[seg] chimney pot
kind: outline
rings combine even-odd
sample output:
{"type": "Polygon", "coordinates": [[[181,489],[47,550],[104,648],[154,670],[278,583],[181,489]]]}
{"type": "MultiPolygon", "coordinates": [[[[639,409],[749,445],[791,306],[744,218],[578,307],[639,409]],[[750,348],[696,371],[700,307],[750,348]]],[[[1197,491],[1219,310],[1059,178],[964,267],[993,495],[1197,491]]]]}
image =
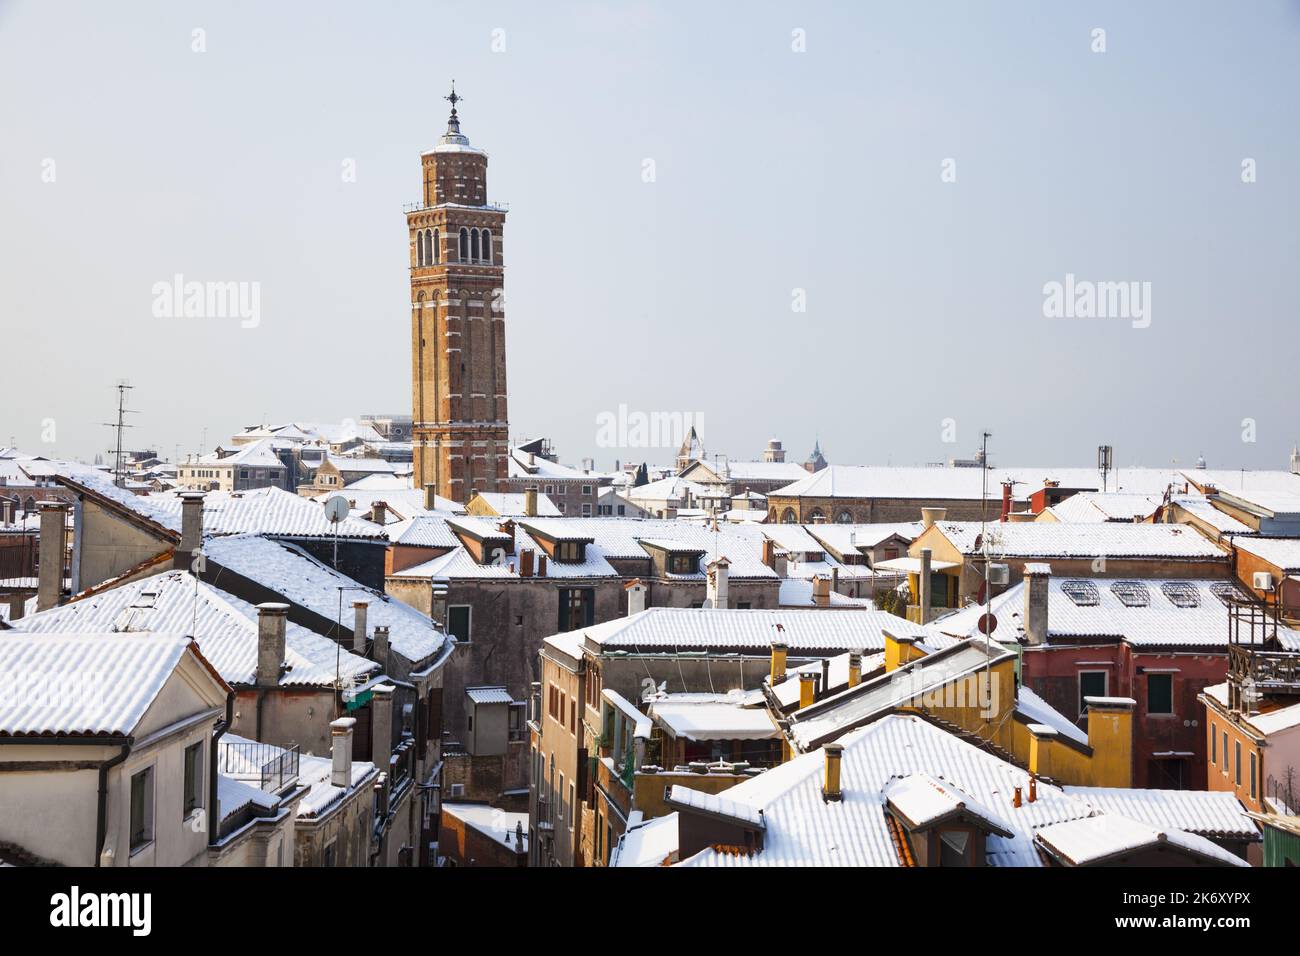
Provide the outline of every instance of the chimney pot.
{"type": "Polygon", "coordinates": [[[1036,776],[1031,775],[1029,779],[1028,794],[1028,802],[1033,803],[1037,800],[1036,789],[1036,776]]]}
{"type": "Polygon", "coordinates": [[[851,689],[861,683],[862,660],[862,656],[860,652],[851,652],[849,656],[848,667],[849,671],[848,678],[848,685],[851,689]]]}
{"type": "Polygon", "coordinates": [[[1022,788],[1019,786],[1015,786],[1013,794],[1013,806],[1019,809],[1022,805],[1022,788]]]}
{"type": "Polygon", "coordinates": [[[922,512],[923,528],[927,529],[935,524],[936,522],[944,520],[946,513],[946,508],[938,507],[922,507],[922,512]]]}
{"type": "Polygon", "coordinates": [[[383,527],[386,523],[386,515],[387,507],[386,502],[375,500],[372,504],[370,521],[383,527]]]}
{"type": "Polygon", "coordinates": [[[772,642],[771,647],[770,672],[770,682],[773,686],[786,680],[788,646],[782,642],[772,642]]]}
{"type": "Polygon", "coordinates": [[[627,593],[628,611],[629,616],[642,612],[646,609],[646,587],[639,578],[631,581],[624,587],[627,593]]]}
{"type": "Polygon", "coordinates": [[[387,671],[389,664],[390,634],[389,627],[383,625],[374,627],[373,638],[374,649],[373,659],[377,662],[387,671]]]}
{"type": "Polygon", "coordinates": [[[528,517],[536,517],[538,513],[538,504],[537,489],[528,487],[525,491],[525,515],[528,517]]]}
{"type": "Polygon", "coordinates": [[[804,671],[799,673],[800,683],[800,694],[799,709],[803,709],[814,703],[815,697],[815,683],[817,679],[817,674],[810,672],[804,671]]]}
{"type": "Polygon", "coordinates": [[[530,578],[533,576],[535,551],[531,548],[521,548],[519,556],[519,576],[522,578],[530,578]]]}
{"type": "Polygon", "coordinates": [[[436,486],[433,484],[424,484],[424,506],[426,510],[431,511],[436,510],[436,486]]]}

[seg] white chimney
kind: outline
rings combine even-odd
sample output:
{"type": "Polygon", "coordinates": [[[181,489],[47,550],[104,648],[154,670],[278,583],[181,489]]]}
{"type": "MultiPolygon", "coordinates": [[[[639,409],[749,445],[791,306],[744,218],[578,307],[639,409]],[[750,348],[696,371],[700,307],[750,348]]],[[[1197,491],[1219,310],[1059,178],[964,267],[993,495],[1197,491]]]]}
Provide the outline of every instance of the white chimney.
{"type": "Polygon", "coordinates": [[[66,550],[65,538],[67,503],[56,500],[39,501],[40,520],[38,588],[37,595],[37,611],[43,611],[57,606],[61,601],[66,550]]]}
{"type": "Polygon", "coordinates": [[[729,561],[724,555],[709,565],[707,572],[707,589],[708,607],[726,609],[728,605],[729,561]]]}
{"type": "Polygon", "coordinates": [[[278,686],[285,658],[286,632],[288,604],[268,602],[257,605],[258,615],[258,647],[256,677],[256,686],[264,688],[278,686]]]}
{"type": "Polygon", "coordinates": [[[351,773],[353,734],[356,718],[344,717],[330,722],[332,753],[331,784],[337,787],[349,787],[351,783],[351,773]]]}
{"type": "Polygon", "coordinates": [[[1025,633],[1030,645],[1040,645],[1047,642],[1049,614],[1049,584],[1051,569],[1049,563],[1027,563],[1024,568],[1024,607],[1023,618],[1025,633]]]}
{"type": "Polygon", "coordinates": [[[646,586],[638,579],[634,579],[624,587],[627,593],[628,611],[629,616],[642,612],[646,609],[646,586]]]}

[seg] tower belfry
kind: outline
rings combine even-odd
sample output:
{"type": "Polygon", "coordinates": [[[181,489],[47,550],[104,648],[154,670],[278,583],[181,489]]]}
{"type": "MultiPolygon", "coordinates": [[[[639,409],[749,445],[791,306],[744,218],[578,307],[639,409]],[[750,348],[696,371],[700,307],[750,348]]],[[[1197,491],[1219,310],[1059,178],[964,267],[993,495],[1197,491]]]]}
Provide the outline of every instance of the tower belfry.
{"type": "Polygon", "coordinates": [[[463,100],[452,86],[446,132],[421,158],[423,180],[421,201],[406,211],[410,243],[413,385],[413,460],[416,486],[434,485],[437,494],[463,503],[473,491],[490,492],[503,488],[509,452],[504,328],[503,261],[503,227],[506,210],[487,201],[487,154],[472,145],[461,130],[458,106],[463,100]]]}

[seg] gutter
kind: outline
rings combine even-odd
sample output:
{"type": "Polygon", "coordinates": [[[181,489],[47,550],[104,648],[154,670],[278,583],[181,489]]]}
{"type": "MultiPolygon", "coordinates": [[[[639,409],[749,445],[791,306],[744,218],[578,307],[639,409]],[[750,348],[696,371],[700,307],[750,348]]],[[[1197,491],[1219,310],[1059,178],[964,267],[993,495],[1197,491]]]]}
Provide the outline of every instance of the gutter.
{"type": "Polygon", "coordinates": [[[229,729],[233,721],[233,708],[236,694],[231,690],[227,692],[225,716],[217,723],[211,738],[209,758],[208,815],[208,842],[210,846],[216,844],[219,833],[220,819],[220,811],[218,797],[218,772],[219,740],[229,729]]]}

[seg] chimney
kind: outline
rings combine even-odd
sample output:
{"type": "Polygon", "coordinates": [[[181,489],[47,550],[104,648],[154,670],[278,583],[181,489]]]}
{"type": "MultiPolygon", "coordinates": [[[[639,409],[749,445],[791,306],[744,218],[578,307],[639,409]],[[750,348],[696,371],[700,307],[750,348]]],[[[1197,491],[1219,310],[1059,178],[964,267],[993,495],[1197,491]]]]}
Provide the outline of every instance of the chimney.
{"type": "Polygon", "coordinates": [[[370,519],[372,523],[382,526],[386,525],[386,515],[387,507],[386,502],[375,500],[372,504],[370,519]]]}
{"type": "Polygon", "coordinates": [[[646,609],[646,585],[638,578],[629,582],[624,586],[627,594],[627,612],[629,616],[642,612],[646,609]]]}
{"type": "Polygon", "coordinates": [[[764,565],[774,570],[776,569],[776,555],[775,542],[769,538],[764,538],[761,545],[761,560],[764,565]]]}
{"type": "Polygon", "coordinates": [[[927,529],[935,524],[936,522],[944,520],[946,513],[946,508],[938,507],[923,507],[922,510],[923,529],[927,529]]]}
{"type": "Polygon", "coordinates": [[[838,801],[842,800],[841,779],[841,770],[843,745],[838,743],[829,743],[823,746],[825,763],[825,777],[823,791],[823,798],[827,801],[838,801]]]}
{"type": "Polygon", "coordinates": [[[522,822],[516,822],[515,838],[516,852],[521,854],[523,851],[524,830],[523,832],[522,822]]]}
{"type": "Polygon", "coordinates": [[[432,484],[424,484],[424,509],[430,511],[436,510],[436,485],[432,484]]]}
{"type": "Polygon", "coordinates": [[[283,603],[268,602],[257,605],[258,615],[258,650],[256,676],[256,685],[260,688],[274,687],[278,686],[285,658],[287,612],[290,606],[283,603]]]}
{"type": "Polygon", "coordinates": [[[330,782],[332,786],[347,788],[351,783],[351,770],[353,735],[356,718],[344,717],[330,721],[331,735],[332,765],[330,782]]]}
{"type": "Polygon", "coordinates": [[[1013,806],[1019,809],[1022,805],[1022,788],[1019,786],[1015,786],[1013,793],[1013,806]]]}
{"type": "Polygon", "coordinates": [[[709,566],[707,574],[707,606],[724,609],[728,608],[729,560],[724,556],[719,558],[709,566]]]}
{"type": "Polygon", "coordinates": [[[12,511],[12,503],[7,497],[0,500],[0,513],[2,522],[7,525],[12,523],[13,518],[12,511]]]}
{"type": "Polygon", "coordinates": [[[830,591],[833,593],[838,593],[839,585],[839,566],[838,564],[832,567],[830,579],[830,591]]]}
{"type": "Polygon", "coordinates": [[[1036,792],[1036,776],[1031,774],[1029,778],[1028,795],[1028,802],[1032,804],[1036,801],[1037,797],[1036,792]]]}
{"type": "Polygon", "coordinates": [[[861,652],[855,651],[849,653],[848,670],[848,687],[851,688],[861,684],[862,658],[861,652]]]}
{"type": "Polygon", "coordinates": [[[11,593],[9,597],[9,620],[11,623],[20,619],[24,616],[26,601],[24,597],[21,593],[11,593]]]}
{"type": "Polygon", "coordinates": [[[547,563],[547,556],[543,553],[538,556],[537,573],[537,577],[546,577],[547,563]]]}
{"type": "Polygon", "coordinates": [[[174,553],[173,568],[183,570],[191,570],[194,551],[200,550],[202,545],[202,511],[205,492],[195,491],[186,491],[179,494],[182,501],[181,518],[181,541],[174,553]]]}
{"type": "Polygon", "coordinates": [[[772,642],[771,647],[770,672],[770,682],[773,686],[786,680],[788,646],[781,642],[772,642]]]}
{"type": "Polygon", "coordinates": [[[1133,712],[1137,702],[1133,698],[1085,697],[1088,744],[1096,754],[1106,754],[1106,765],[1114,769],[1109,773],[1102,773],[1091,783],[1095,786],[1130,788],[1132,784],[1133,743],[1133,712]]]}
{"type": "Polygon", "coordinates": [[[814,605],[818,607],[825,607],[830,605],[829,586],[830,582],[827,577],[820,575],[815,575],[812,580],[812,597],[814,605]]]}
{"type": "Polygon", "coordinates": [[[368,601],[361,600],[353,602],[354,616],[354,621],[352,645],[352,650],[359,655],[365,655],[367,639],[367,619],[368,601]]]}
{"type": "Polygon", "coordinates": [[[382,773],[388,771],[392,750],[392,714],[394,686],[387,684],[373,686],[370,704],[371,710],[371,759],[382,773]]]}
{"type": "Polygon", "coordinates": [[[521,548],[519,554],[519,576],[522,578],[532,578],[534,570],[534,559],[535,553],[533,548],[521,548]]]}
{"type": "Polygon", "coordinates": [[[373,659],[387,671],[389,664],[389,626],[377,626],[373,633],[373,659]]]}
{"type": "Polygon", "coordinates": [[[885,667],[886,673],[892,671],[920,657],[924,656],[924,652],[916,647],[916,636],[896,636],[888,631],[882,631],[885,645],[885,667]]]}
{"type": "Polygon", "coordinates": [[[830,684],[830,676],[829,674],[830,662],[829,658],[823,657],[821,660],[821,671],[820,692],[824,697],[828,691],[830,684]]]}
{"type": "Polygon", "coordinates": [[[538,503],[537,490],[534,488],[527,488],[524,493],[525,503],[524,508],[526,517],[536,517],[538,513],[538,503]]]}
{"type": "Polygon", "coordinates": [[[63,587],[66,552],[65,535],[67,503],[55,500],[46,500],[38,503],[40,515],[39,562],[37,601],[37,611],[43,611],[61,604],[63,587]]]}
{"type": "Polygon", "coordinates": [[[1002,504],[1000,521],[1005,522],[1007,521],[1012,508],[1012,496],[1013,482],[1005,479],[1002,483],[1002,504]]]}
{"type": "Polygon", "coordinates": [[[808,671],[803,671],[799,673],[800,687],[800,692],[799,709],[803,709],[814,703],[815,699],[815,684],[818,677],[815,673],[808,671]]]}
{"type": "Polygon", "coordinates": [[[434,582],[432,588],[430,616],[439,627],[445,627],[447,620],[448,589],[445,581],[434,582]]]}
{"type": "Polygon", "coordinates": [[[1050,564],[1035,562],[1026,564],[1024,568],[1024,605],[1023,620],[1026,637],[1031,645],[1041,645],[1047,642],[1049,619],[1049,582],[1051,571],[1050,564]]]}
{"type": "Polygon", "coordinates": [[[920,553],[920,571],[918,575],[918,623],[923,625],[928,623],[930,614],[931,592],[931,549],[923,548],[920,553]]]}

